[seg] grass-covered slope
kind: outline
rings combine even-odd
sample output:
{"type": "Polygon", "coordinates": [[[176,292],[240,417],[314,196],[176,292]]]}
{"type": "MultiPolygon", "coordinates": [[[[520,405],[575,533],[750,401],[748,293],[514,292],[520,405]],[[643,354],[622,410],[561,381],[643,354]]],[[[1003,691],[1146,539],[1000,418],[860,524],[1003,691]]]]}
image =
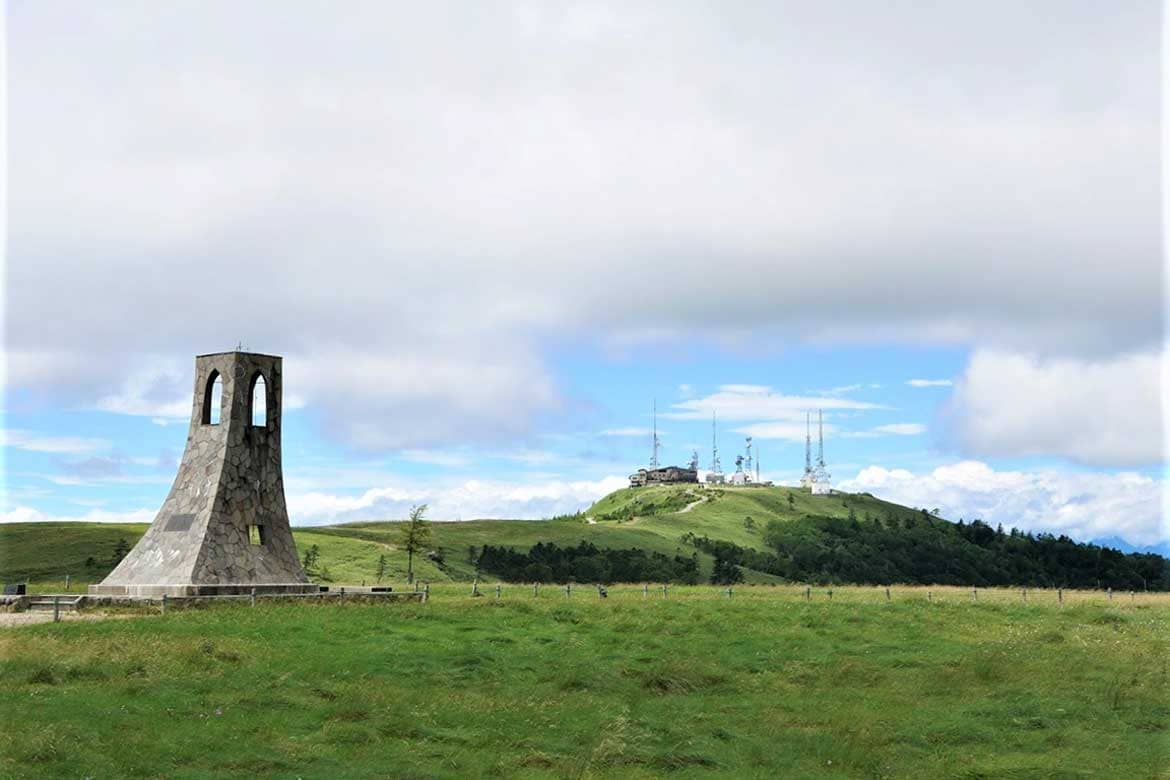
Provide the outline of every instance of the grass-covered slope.
{"type": "MultiPolygon", "coordinates": [[[[553,580],[614,581],[613,572],[643,572],[636,580],[656,580],[682,558],[694,575],[660,577],[678,582],[706,582],[720,559],[723,572],[730,565],[745,582],[902,583],[1138,589],[1170,589],[1170,563],[1157,556],[1128,556],[1062,539],[1004,534],[980,523],[963,526],[865,494],[813,495],[797,488],[669,485],[615,491],[578,515],[539,521],[491,520],[431,523],[430,554],[415,557],[415,574],[425,582],[468,581],[476,577],[531,581],[541,565],[533,560],[544,548],[519,561],[536,545],[556,545],[553,580]],[[645,552],[646,566],[619,564],[610,550],[645,552]],[[563,552],[582,544],[594,546],[578,554],[587,560],[565,566],[563,552]],[[493,546],[492,565],[476,566],[485,545],[493,546]]],[[[41,524],[0,527],[0,580],[28,579],[47,587],[69,574],[77,584],[100,580],[113,565],[112,551],[120,538],[134,544],[145,526],[41,524]]],[[[386,556],[385,582],[402,582],[406,573],[406,555],[399,545],[400,522],[376,522],[293,529],[300,553],[315,545],[320,553],[314,578],[326,583],[375,583],[380,557],[386,556]]]]}
{"type": "MultiPolygon", "coordinates": [[[[708,490],[693,484],[618,490],[579,515],[540,521],[492,520],[432,523],[432,547],[442,555],[440,564],[420,555],[415,560],[416,576],[428,581],[469,581],[477,575],[469,550],[489,545],[512,547],[523,551],[540,542],[572,547],[582,542],[613,549],[638,549],[670,556],[696,554],[696,550],[680,540],[688,532],[763,550],[763,529],[770,519],[792,519],[813,512],[845,518],[851,505],[858,513],[869,507],[895,507],[865,496],[811,497],[807,492],[786,488],[727,488],[708,490]],[[753,529],[744,523],[751,516],[753,529]]],[[[0,581],[26,580],[47,586],[62,585],[66,573],[77,584],[100,581],[113,566],[114,549],[120,539],[132,546],[146,529],[146,525],[63,523],[0,525],[0,581]]],[[[398,548],[399,523],[391,521],[294,529],[294,537],[301,554],[312,545],[319,546],[321,571],[331,582],[370,583],[375,581],[379,556],[387,556],[386,580],[400,582],[406,576],[406,554],[398,548]]],[[[748,570],[748,582],[773,582],[774,576],[748,570]]],[[[711,572],[712,556],[699,551],[700,566],[705,576],[711,572]]]]}

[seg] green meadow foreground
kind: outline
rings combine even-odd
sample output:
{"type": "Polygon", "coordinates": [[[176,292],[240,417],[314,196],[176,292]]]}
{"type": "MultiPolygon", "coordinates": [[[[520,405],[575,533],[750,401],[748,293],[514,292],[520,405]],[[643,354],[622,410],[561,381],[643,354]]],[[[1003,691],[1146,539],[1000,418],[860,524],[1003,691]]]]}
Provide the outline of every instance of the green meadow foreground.
{"type": "Polygon", "coordinates": [[[441,585],[426,604],[312,604],[266,601],[217,605],[93,622],[64,622],[0,631],[0,691],[6,727],[0,732],[0,776],[7,777],[467,777],[694,777],[985,778],[1170,777],[1170,681],[1167,670],[1170,605],[1159,595],[1070,597],[1060,609],[1050,593],[979,592],[977,599],[955,589],[897,589],[891,602],[875,588],[817,589],[808,603],[796,587],[672,588],[667,593],[622,585],[602,600],[593,589],[533,588],[514,586],[473,599],[465,585],[441,585]]]}

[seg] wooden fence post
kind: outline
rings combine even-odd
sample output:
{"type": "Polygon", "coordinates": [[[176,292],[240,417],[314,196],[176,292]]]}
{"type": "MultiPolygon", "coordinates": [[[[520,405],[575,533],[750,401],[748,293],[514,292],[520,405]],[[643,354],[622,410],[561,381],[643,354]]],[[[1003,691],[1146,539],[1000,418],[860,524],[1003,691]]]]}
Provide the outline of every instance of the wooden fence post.
{"type": "Polygon", "coordinates": [[[65,587],[66,591],[70,591],[70,574],[66,574],[65,577],[65,587]]]}
{"type": "Polygon", "coordinates": [[[885,586],[885,593],[887,601],[891,601],[891,595],[889,586],[885,586]]]}
{"type": "Polygon", "coordinates": [[[250,606],[254,608],[256,604],[256,589],[253,587],[250,592],[250,606]]]}
{"type": "Polygon", "coordinates": [[[644,583],[644,587],[643,592],[644,599],[648,598],[648,583],[644,583]]]}
{"type": "Polygon", "coordinates": [[[496,588],[496,600],[500,599],[501,595],[501,584],[497,583],[496,588]]]}
{"type": "Polygon", "coordinates": [[[538,595],[538,591],[539,583],[535,582],[533,584],[533,594],[534,598],[539,596],[538,595]]]}
{"type": "Polygon", "coordinates": [[[167,607],[167,594],[164,592],[162,596],[161,605],[161,614],[165,615],[167,607]]]}
{"type": "Polygon", "coordinates": [[[973,602],[977,601],[977,590],[974,586],[972,589],[972,600],[973,602]]]}
{"type": "Polygon", "coordinates": [[[53,616],[54,622],[59,622],[60,618],[59,605],[59,596],[53,596],[53,616]]]}
{"type": "Polygon", "coordinates": [[[833,597],[833,589],[830,587],[828,590],[828,599],[831,601],[833,597]]]}
{"type": "Polygon", "coordinates": [[[806,601],[810,601],[811,599],[811,586],[806,585],[805,594],[806,601]]]}
{"type": "Polygon", "coordinates": [[[928,602],[932,602],[932,591],[928,590],[928,602]]]}
{"type": "Polygon", "coordinates": [[[423,603],[427,603],[429,600],[429,582],[424,585],[422,600],[423,603]]]}
{"type": "Polygon", "coordinates": [[[1063,592],[1062,588],[1058,588],[1058,604],[1063,607],[1063,592]]]}
{"type": "Polygon", "coordinates": [[[478,578],[473,579],[473,583],[472,596],[479,596],[478,587],[478,578]]]}
{"type": "Polygon", "coordinates": [[[1107,590],[1107,597],[1109,602],[1112,602],[1113,598],[1112,593],[1112,589],[1110,586],[1107,590]]]}
{"type": "Polygon", "coordinates": [[[567,598],[571,598],[571,581],[570,583],[566,583],[565,589],[566,595],[567,598]]]}
{"type": "Polygon", "coordinates": [[[1023,602],[1027,604],[1027,589],[1025,586],[1022,590],[1022,594],[1023,602]]]}

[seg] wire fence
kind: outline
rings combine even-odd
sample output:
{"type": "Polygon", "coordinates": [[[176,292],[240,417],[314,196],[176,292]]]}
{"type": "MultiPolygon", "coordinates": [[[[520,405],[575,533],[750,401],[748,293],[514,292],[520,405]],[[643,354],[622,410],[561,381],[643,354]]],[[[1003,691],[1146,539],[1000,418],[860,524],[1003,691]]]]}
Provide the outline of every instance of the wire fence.
{"type": "Polygon", "coordinates": [[[489,583],[474,582],[469,584],[445,583],[431,586],[429,598],[446,600],[462,598],[568,600],[633,601],[676,600],[762,600],[801,603],[875,604],[912,602],[927,604],[1012,604],[1061,607],[1093,604],[1103,606],[1170,606],[1170,593],[1114,589],[1092,590],[1056,588],[893,585],[887,586],[833,586],[798,584],[752,585],[739,584],[730,586],[653,584],[647,583],[604,585],[589,584],[489,583]]]}
{"type": "MultiPolygon", "coordinates": [[[[762,600],[801,603],[831,603],[856,604],[913,602],[927,604],[1010,604],[1060,607],[1093,604],[1103,606],[1170,606],[1170,592],[1132,590],[1017,587],[981,587],[938,585],[895,585],[884,586],[787,584],[679,585],[667,583],[624,583],[604,585],[584,583],[514,583],[476,580],[472,582],[412,583],[387,583],[394,602],[409,594],[416,601],[473,599],[506,600],[524,599],[617,602],[678,600],[762,600]]],[[[374,596],[367,587],[348,585],[331,585],[327,594],[274,594],[170,597],[172,605],[202,601],[219,603],[269,601],[343,601],[374,596]]],[[[64,577],[59,580],[39,580],[28,593],[84,595],[89,585],[64,577]]],[[[162,605],[161,596],[146,601],[162,605]]]]}

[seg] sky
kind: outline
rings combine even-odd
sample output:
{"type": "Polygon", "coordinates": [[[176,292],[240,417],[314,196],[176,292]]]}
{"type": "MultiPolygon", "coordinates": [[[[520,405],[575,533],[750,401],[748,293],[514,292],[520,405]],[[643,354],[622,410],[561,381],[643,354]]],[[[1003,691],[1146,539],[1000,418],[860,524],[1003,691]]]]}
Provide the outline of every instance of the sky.
{"type": "Polygon", "coordinates": [[[801,477],[805,413],[824,410],[825,456],[836,486],[959,517],[1139,548],[1168,549],[1163,358],[1166,353],[1160,3],[1029,3],[400,3],[205,2],[77,4],[51,1],[9,4],[6,21],[7,164],[1,522],[48,520],[150,521],[165,497],[186,439],[195,355],[242,346],[284,356],[284,472],[294,525],[401,517],[412,504],[427,502],[434,520],[548,516],[582,509],[648,462],[652,404],[666,462],[710,464],[713,411],[725,467],[753,436],[765,478],[792,485],[801,477]]]}

